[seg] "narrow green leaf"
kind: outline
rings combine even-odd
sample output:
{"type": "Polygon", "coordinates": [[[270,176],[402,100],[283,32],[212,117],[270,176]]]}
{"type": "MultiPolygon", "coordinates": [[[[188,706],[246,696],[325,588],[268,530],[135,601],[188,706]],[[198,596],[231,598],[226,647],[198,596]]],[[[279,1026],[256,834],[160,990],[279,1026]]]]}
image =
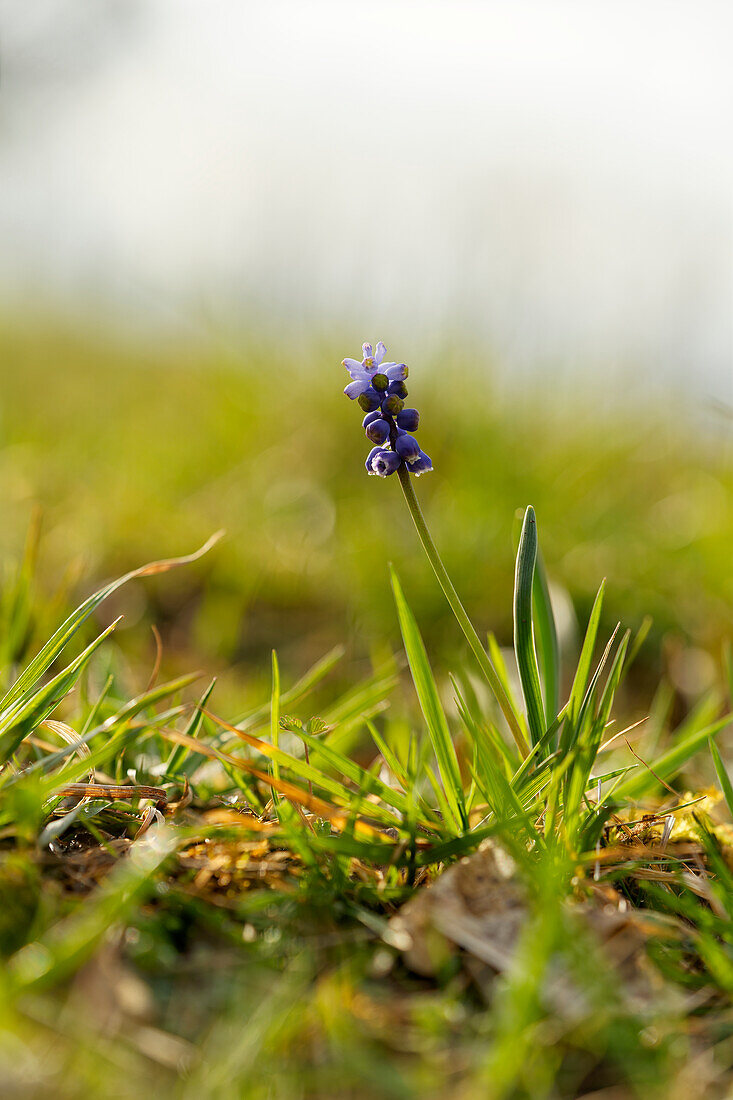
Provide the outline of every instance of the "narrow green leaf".
{"type": "Polygon", "coordinates": [[[733,647],[730,640],[725,640],[723,647],[723,663],[725,671],[728,689],[729,701],[733,707],[733,647]]]}
{"type": "Polygon", "coordinates": [[[557,716],[559,705],[560,667],[560,656],[556,625],[551,603],[549,586],[542,554],[538,547],[537,559],[533,584],[534,618],[536,626],[536,640],[541,673],[545,708],[546,726],[550,726],[557,716]]]}
{"type": "Polygon", "coordinates": [[[570,720],[573,724],[577,721],[583,700],[586,694],[592,661],[600,619],[605,589],[605,578],[599,587],[590,616],[569,699],[568,712],[570,720]]]}
{"type": "Polygon", "coordinates": [[[730,814],[733,818],[733,786],[724,765],[718,748],[714,740],[710,737],[709,742],[710,750],[715,768],[728,808],[730,814]]]}
{"type": "MultiPolygon", "coordinates": [[[[330,650],[325,656],[318,661],[288,690],[281,693],[281,709],[293,707],[312,691],[330,672],[342,658],[344,653],[344,647],[339,645],[330,650]]],[[[269,719],[270,706],[268,702],[245,713],[235,720],[233,724],[244,730],[250,731],[269,719]]]]}
{"type": "Polygon", "coordinates": [[[218,532],[207,541],[198,551],[186,556],[150,563],[130,572],[106,585],[84,601],[62,624],[27,667],[15,683],[0,701],[0,712],[4,712],[24,695],[48,669],[90,614],[106,599],[130,580],[161,573],[182,565],[192,563],[205,554],[221,538],[222,532],[218,532]]]}
{"type": "MultiPolygon", "coordinates": [[[[512,716],[515,728],[519,729],[525,742],[527,731],[524,716],[521,712],[521,706],[518,706],[513,697],[506,664],[500,647],[493,632],[488,633],[488,651],[490,661],[495,670],[496,675],[504,694],[505,704],[512,716]]],[[[528,748],[525,743],[522,752],[526,756],[528,748]]]]}
{"type": "Polygon", "coordinates": [[[41,722],[50,715],[55,707],[74,684],[93,653],[114,629],[118,619],[104,631],[72,662],[47,683],[36,691],[28,690],[19,696],[14,704],[0,714],[0,761],[6,761],[16,750],[25,737],[41,722]]]}
{"type": "Polygon", "coordinates": [[[408,804],[404,794],[390,787],[375,775],[338,750],[321,739],[300,731],[297,736],[310,748],[311,763],[315,764],[319,756],[328,763],[334,770],[353,782],[362,790],[368,787],[386,803],[404,814],[408,812],[408,804]]]}
{"type": "Polygon", "coordinates": [[[653,624],[652,616],[646,615],[643,620],[632,643],[630,644],[627,658],[625,662],[622,680],[626,675],[629,669],[633,664],[650,631],[653,624]]]}
{"type": "Polygon", "coordinates": [[[666,781],[677,773],[706,740],[714,737],[730,723],[732,715],[726,715],[710,725],[700,728],[693,727],[682,739],[677,741],[669,750],[649,765],[655,774],[646,769],[641,770],[628,781],[620,786],[617,791],[617,798],[621,800],[636,800],[644,796],[658,785],[656,776],[666,781]]]}
{"type": "Polygon", "coordinates": [[[623,637],[615,655],[599,704],[599,715],[603,728],[608,723],[616,693],[621,679],[630,638],[630,632],[628,629],[623,637]]]}
{"type": "Polygon", "coordinates": [[[405,791],[409,790],[410,786],[409,778],[405,769],[394,752],[371,721],[367,719],[366,724],[375,745],[390,769],[402,787],[405,791]]]}
{"type": "Polygon", "coordinates": [[[533,627],[532,602],[533,581],[537,554],[537,530],[534,510],[530,505],[525,513],[516,561],[514,597],[514,645],[532,745],[536,744],[542,739],[547,727],[544,714],[533,627]]]}
{"type": "Polygon", "coordinates": [[[414,618],[405,598],[399,581],[394,569],[390,567],[391,581],[403,639],[414,684],[436,757],[455,831],[459,832],[468,826],[459,767],[456,754],[422,638],[414,618]]]}
{"type": "MultiPolygon", "coordinates": [[[[176,745],[170,754],[166,763],[166,772],[170,775],[182,773],[190,777],[196,769],[205,758],[194,753],[184,745],[176,745]]],[[[203,718],[203,710],[206,706],[216,684],[215,676],[201,696],[190,720],[184,731],[186,735],[194,739],[197,737],[203,718]]]]}
{"type": "MultiPolygon", "coordinates": [[[[272,663],[272,684],[270,710],[270,728],[271,742],[275,749],[279,748],[280,708],[280,683],[279,664],[276,652],[273,648],[271,657],[272,663]]],[[[272,762],[272,769],[275,779],[280,779],[279,763],[275,755],[272,762]]]]}

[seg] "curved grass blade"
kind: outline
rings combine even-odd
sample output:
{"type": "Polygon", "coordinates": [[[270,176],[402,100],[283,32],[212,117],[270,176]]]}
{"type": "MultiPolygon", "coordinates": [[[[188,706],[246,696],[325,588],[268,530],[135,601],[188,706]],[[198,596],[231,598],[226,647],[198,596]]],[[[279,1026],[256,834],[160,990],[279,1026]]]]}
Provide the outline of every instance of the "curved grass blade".
{"type": "Polygon", "coordinates": [[[391,788],[377,776],[362,767],[348,756],[321,739],[300,731],[297,736],[310,748],[311,761],[317,761],[319,757],[333,768],[362,789],[369,785],[373,793],[378,795],[386,803],[403,814],[407,814],[409,810],[408,801],[404,793],[391,788]]]}
{"type": "MultiPolygon", "coordinates": [[[[274,779],[279,780],[281,767],[285,768],[302,779],[319,787],[348,806],[353,799],[355,793],[338,780],[324,772],[310,762],[290,754],[281,748],[235,727],[212,712],[204,711],[204,715],[218,726],[234,734],[242,741],[272,761],[272,770],[274,779]]],[[[393,826],[400,821],[388,810],[376,803],[369,807],[374,817],[384,821],[388,826],[393,826]]],[[[354,773],[361,782],[367,773],[353,764],[354,773]]],[[[203,748],[204,743],[198,740],[194,744],[201,746],[198,751],[204,755],[208,755],[203,748]]],[[[301,740],[310,740],[309,736],[302,731],[298,735],[301,740]]],[[[191,739],[187,737],[178,744],[191,745],[191,739]]],[[[314,741],[320,751],[326,747],[322,743],[314,741]]],[[[340,755],[336,750],[330,749],[336,759],[340,755]]],[[[232,757],[237,760],[242,758],[232,757]]]]}
{"type": "Polygon", "coordinates": [[[621,801],[635,800],[644,796],[658,785],[657,777],[666,781],[675,775],[706,740],[713,738],[732,721],[730,713],[707,726],[691,728],[682,739],[649,766],[654,771],[646,770],[640,771],[628,781],[620,786],[616,792],[617,799],[621,801]]]}
{"type": "Polygon", "coordinates": [[[220,531],[213,535],[200,549],[189,555],[153,562],[132,571],[106,585],[85,600],[65,621],[52,636],[0,701],[0,712],[4,712],[24,695],[48,669],[83,623],[102,602],[129,581],[165,572],[177,567],[194,562],[207,553],[224,534],[220,531]]]}
{"type": "MultiPolygon", "coordinates": [[[[309,810],[317,816],[330,820],[338,828],[344,830],[348,825],[350,817],[343,809],[330,804],[324,800],[303,790],[289,781],[275,778],[273,774],[268,774],[241,757],[235,757],[205,743],[191,739],[181,732],[172,729],[160,731],[162,736],[174,743],[184,745],[214,760],[245,772],[257,779],[289,800],[309,810]]],[[[378,837],[383,835],[380,830],[360,819],[355,822],[355,827],[368,835],[378,837]]],[[[370,804],[369,812],[372,817],[373,808],[370,804]]],[[[390,825],[394,826],[395,822],[391,820],[390,825]]]]}
{"type": "Polygon", "coordinates": [[[41,722],[50,715],[56,706],[73,686],[94,652],[114,629],[119,621],[119,618],[104,631],[73,661],[47,683],[34,692],[29,690],[22,694],[13,705],[0,714],[0,762],[5,762],[16,750],[26,736],[41,722]]]}

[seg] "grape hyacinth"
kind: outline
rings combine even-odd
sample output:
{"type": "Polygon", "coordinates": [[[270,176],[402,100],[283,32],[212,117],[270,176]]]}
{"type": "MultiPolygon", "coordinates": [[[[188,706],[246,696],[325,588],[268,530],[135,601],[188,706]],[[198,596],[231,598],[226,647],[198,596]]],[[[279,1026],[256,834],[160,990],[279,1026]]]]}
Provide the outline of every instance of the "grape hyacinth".
{"type": "Polygon", "coordinates": [[[352,379],[343,392],[352,400],[357,400],[365,415],[363,425],[368,439],[375,445],[367,456],[366,469],[369,474],[387,477],[404,467],[416,476],[432,470],[432,461],[420,448],[413,434],[418,428],[419,414],[416,409],[404,407],[408,391],[404,381],[409,372],[405,364],[385,361],[386,349],[381,340],[374,351],[368,342],[363,345],[363,359],[359,361],[349,358],[342,360],[352,379]]]}

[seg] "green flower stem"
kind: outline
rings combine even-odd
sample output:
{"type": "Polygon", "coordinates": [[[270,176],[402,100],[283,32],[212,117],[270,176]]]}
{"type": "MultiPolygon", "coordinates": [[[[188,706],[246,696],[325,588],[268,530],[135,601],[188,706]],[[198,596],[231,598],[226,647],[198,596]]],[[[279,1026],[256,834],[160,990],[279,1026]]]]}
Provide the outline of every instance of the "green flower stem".
{"type": "Polygon", "coordinates": [[[465,610],[442,561],[430,534],[414,491],[413,482],[404,462],[397,471],[407,505],[426,554],[444,594],[507,721],[517,746],[523,758],[527,756],[529,751],[525,737],[504,687],[465,610]]]}

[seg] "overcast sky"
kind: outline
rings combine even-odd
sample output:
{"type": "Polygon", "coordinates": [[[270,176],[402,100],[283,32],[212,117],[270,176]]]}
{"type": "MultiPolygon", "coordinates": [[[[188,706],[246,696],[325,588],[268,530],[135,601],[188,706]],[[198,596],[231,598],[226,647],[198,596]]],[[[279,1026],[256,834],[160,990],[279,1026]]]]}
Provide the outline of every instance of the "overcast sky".
{"type": "Polygon", "coordinates": [[[445,330],[465,330],[496,351],[507,370],[554,364],[596,375],[633,366],[675,381],[685,378],[725,399],[733,398],[733,121],[732,6],[728,3],[457,0],[262,0],[33,0],[0,0],[0,300],[50,300],[56,308],[104,308],[129,321],[205,331],[216,324],[288,324],[290,331],[321,334],[331,326],[420,351],[445,330]]]}

